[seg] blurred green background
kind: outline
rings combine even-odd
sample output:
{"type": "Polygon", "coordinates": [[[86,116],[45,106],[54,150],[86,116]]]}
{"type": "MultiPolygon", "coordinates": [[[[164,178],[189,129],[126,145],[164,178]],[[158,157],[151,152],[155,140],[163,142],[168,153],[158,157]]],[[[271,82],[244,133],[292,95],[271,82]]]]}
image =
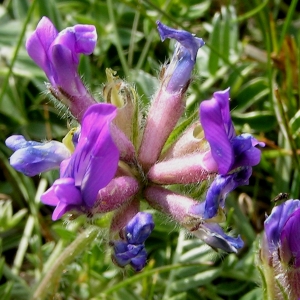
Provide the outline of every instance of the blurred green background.
{"type": "Polygon", "coordinates": [[[227,202],[228,213],[227,228],[242,236],[246,246],[236,255],[218,254],[198,240],[189,236],[175,224],[154,213],[156,228],[146,243],[150,261],[143,272],[136,274],[130,269],[122,270],[112,264],[107,243],[107,221],[104,217],[96,224],[103,228],[103,234],[86,246],[86,251],[78,255],[71,254],[62,267],[61,277],[49,291],[48,299],[214,299],[263,299],[263,290],[255,264],[259,249],[259,234],[262,230],[265,213],[269,213],[273,204],[271,200],[281,192],[289,193],[290,198],[299,198],[300,178],[299,136],[300,126],[300,2],[275,0],[234,1],[158,0],[144,1],[122,0],[117,1],[85,0],[7,0],[0,3],[0,164],[0,291],[1,299],[31,299],[31,295],[64,248],[71,243],[82,230],[84,220],[51,222],[52,209],[41,204],[38,198],[58,174],[52,171],[30,179],[10,168],[8,159],[12,152],[4,144],[5,139],[12,134],[22,134],[28,139],[40,141],[52,139],[61,140],[68,130],[68,120],[63,109],[55,106],[46,93],[44,73],[34,64],[26,53],[25,44],[26,37],[33,31],[42,16],[48,16],[59,30],[80,23],[96,25],[99,41],[93,55],[81,58],[79,72],[96,98],[100,101],[103,84],[106,80],[105,68],[109,67],[117,71],[120,77],[135,85],[142,104],[146,108],[155,91],[160,66],[172,53],[173,43],[168,40],[162,43],[156,29],[155,21],[159,19],[169,26],[187,30],[204,39],[207,44],[199,51],[193,81],[188,91],[186,117],[192,115],[198,108],[201,101],[211,98],[213,92],[230,87],[232,117],[238,133],[251,133],[258,139],[266,143],[260,165],[254,168],[249,186],[242,187],[229,195],[227,202]]]}

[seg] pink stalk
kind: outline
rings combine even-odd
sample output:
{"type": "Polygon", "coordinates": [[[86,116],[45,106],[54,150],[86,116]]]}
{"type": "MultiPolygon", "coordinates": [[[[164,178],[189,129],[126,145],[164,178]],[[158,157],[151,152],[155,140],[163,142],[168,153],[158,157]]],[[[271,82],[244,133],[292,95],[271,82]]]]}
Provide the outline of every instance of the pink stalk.
{"type": "Polygon", "coordinates": [[[114,142],[120,152],[120,159],[126,162],[133,162],[135,158],[135,149],[133,145],[129,139],[126,136],[115,124],[111,123],[110,131],[114,142]]]}
{"type": "Polygon", "coordinates": [[[99,191],[98,193],[96,202],[92,210],[93,214],[98,213],[105,213],[119,208],[127,202],[138,192],[139,186],[138,182],[132,177],[126,176],[122,176],[124,177],[119,177],[112,179],[110,183],[104,188],[99,191]]]}
{"type": "Polygon", "coordinates": [[[207,179],[210,173],[217,172],[218,168],[209,151],[204,153],[196,153],[181,157],[171,159],[157,163],[150,168],[148,175],[148,179],[155,183],[160,184],[186,184],[197,183],[207,179]]]}
{"type": "Polygon", "coordinates": [[[111,222],[110,233],[112,234],[119,233],[128,223],[139,211],[139,200],[138,200],[134,198],[125,205],[120,208],[119,210],[115,211],[114,215],[111,222]]]}
{"type": "Polygon", "coordinates": [[[168,214],[170,216],[176,221],[182,224],[189,223],[191,217],[188,213],[190,207],[199,203],[190,198],[181,195],[164,188],[155,186],[151,186],[146,189],[144,194],[147,201],[152,207],[159,210],[164,213],[168,214]]]}
{"type": "Polygon", "coordinates": [[[51,94],[58,100],[68,107],[71,113],[78,121],[80,123],[85,112],[89,107],[95,104],[97,104],[96,100],[89,94],[87,90],[83,91],[84,95],[77,95],[79,96],[70,95],[60,87],[54,87],[49,84],[46,84],[47,87],[51,94]]]}
{"type": "Polygon", "coordinates": [[[139,152],[139,161],[145,170],[148,170],[158,159],[165,143],[170,134],[173,130],[179,119],[183,113],[185,108],[185,104],[183,98],[183,94],[182,90],[177,93],[170,93],[166,91],[164,86],[162,86],[155,98],[150,108],[139,152]]]}

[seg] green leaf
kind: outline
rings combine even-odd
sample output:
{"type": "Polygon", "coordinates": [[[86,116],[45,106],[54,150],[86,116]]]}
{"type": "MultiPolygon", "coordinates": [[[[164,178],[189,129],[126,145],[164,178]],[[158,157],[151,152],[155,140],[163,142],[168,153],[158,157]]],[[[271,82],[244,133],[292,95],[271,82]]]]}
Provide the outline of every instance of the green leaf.
{"type": "Polygon", "coordinates": [[[186,277],[186,278],[174,281],[171,285],[172,290],[176,292],[181,292],[207,284],[211,282],[220,275],[221,271],[220,269],[212,268],[210,270],[202,272],[192,276],[186,277]]]}
{"type": "MultiPolygon", "coordinates": [[[[213,29],[210,35],[210,43],[214,48],[219,49],[220,49],[221,45],[220,44],[220,34],[222,30],[221,27],[221,17],[219,13],[216,13],[213,18],[212,23],[212,27],[213,29]]],[[[212,51],[211,50],[209,57],[208,64],[208,68],[209,72],[213,75],[215,75],[218,69],[219,65],[219,58],[218,54],[212,51]]]]}

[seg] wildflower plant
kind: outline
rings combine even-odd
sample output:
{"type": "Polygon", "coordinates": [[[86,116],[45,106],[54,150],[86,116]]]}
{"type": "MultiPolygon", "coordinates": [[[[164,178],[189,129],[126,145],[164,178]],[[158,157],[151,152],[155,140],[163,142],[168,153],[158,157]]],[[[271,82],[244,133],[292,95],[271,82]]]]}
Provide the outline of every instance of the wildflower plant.
{"type": "MultiPolygon", "coordinates": [[[[2,145],[4,174],[13,183],[1,186],[0,250],[7,254],[4,264],[0,256],[0,295],[12,295],[12,299],[44,299],[48,297],[74,299],[123,298],[199,299],[298,299],[298,227],[298,200],[289,200],[271,210],[260,204],[280,192],[290,189],[294,198],[298,198],[299,148],[298,128],[299,120],[297,93],[298,71],[299,59],[295,57],[298,44],[284,38],[291,20],[291,15],[276,34],[272,20],[281,4],[276,3],[272,12],[267,2],[257,3],[255,9],[246,2],[242,13],[249,5],[249,12],[237,18],[239,7],[221,7],[210,24],[209,18],[216,8],[208,1],[194,5],[193,1],[158,4],[154,1],[140,2],[137,8],[130,7],[133,1],[112,4],[112,0],[76,2],[76,14],[64,15],[67,4],[54,0],[53,12],[47,11],[40,21],[24,19],[24,31],[20,36],[17,60],[6,58],[5,37],[0,34],[1,59],[8,78],[17,79],[14,93],[12,81],[5,81],[0,96],[1,124],[6,130],[2,133],[6,146],[2,145]],[[14,127],[6,118],[8,101],[15,110],[24,110],[26,116],[35,120],[32,124],[16,113],[14,127]],[[157,79],[148,75],[156,73],[166,54],[162,49],[168,45],[173,53],[161,67],[157,79]],[[266,52],[257,56],[246,47],[253,42],[258,47],[265,43],[266,52]],[[251,27],[248,17],[260,24],[271,20],[260,32],[251,27]],[[260,251],[257,245],[266,210],[271,213],[266,218],[260,251]],[[94,15],[82,15],[88,2],[94,15]],[[36,73],[29,71],[22,82],[27,66],[23,64],[23,59],[36,73]],[[23,100],[19,106],[11,99],[19,95],[23,100]],[[172,28],[155,19],[171,20],[172,28]],[[12,214],[20,204],[25,208],[18,214],[12,214]],[[52,99],[59,111],[44,102],[52,99]],[[120,58],[120,65],[113,57],[115,50],[120,58]],[[245,33],[237,31],[241,24],[245,25],[245,33]],[[263,279],[260,287],[256,266],[263,279]],[[152,81],[158,83],[152,91],[149,85],[152,81]],[[2,199],[8,193],[14,201],[2,199]],[[24,84],[28,90],[26,94],[20,91],[24,84]],[[35,102],[33,107],[28,106],[28,100],[35,102]],[[278,141],[272,142],[278,130],[278,141]],[[61,20],[70,26],[64,29],[61,20]],[[120,10],[111,11],[120,4],[120,10]],[[153,50],[148,48],[152,40],[153,50]],[[27,30],[28,37],[22,41],[27,30]]],[[[289,11],[295,10],[295,1],[292,1],[289,11]]],[[[0,15],[2,27],[6,19],[0,15]]],[[[8,6],[16,7],[13,0],[8,6]]]]}
{"type": "Polygon", "coordinates": [[[227,235],[220,225],[226,220],[225,203],[227,194],[239,186],[247,185],[252,172],[252,167],[259,163],[261,153],[259,148],[265,145],[249,134],[236,134],[230,115],[230,103],[229,88],[223,91],[215,92],[211,99],[201,102],[199,110],[199,119],[194,121],[166,150],[164,145],[184,114],[186,102],[186,92],[192,79],[192,73],[197,57],[198,50],[205,45],[203,40],[186,31],[170,28],[157,20],[157,26],[162,42],[167,38],[175,40],[174,53],[169,63],[162,67],[159,87],[152,100],[145,116],[140,114],[138,99],[134,88],[124,81],[118,78],[112,70],[107,70],[108,82],[104,85],[103,94],[104,102],[99,102],[88,92],[77,71],[80,54],[90,55],[95,47],[97,38],[96,29],[91,25],[76,25],[58,32],[50,20],[44,16],[26,42],[27,53],[45,73],[49,81],[45,86],[55,98],[67,106],[72,116],[78,123],[78,127],[72,129],[62,143],[57,141],[43,142],[27,141],[21,136],[11,136],[6,141],[6,145],[15,152],[9,160],[13,167],[29,177],[58,167],[60,173],[59,178],[41,196],[41,200],[45,205],[56,206],[51,219],[56,220],[69,214],[87,216],[87,221],[111,212],[110,241],[113,262],[122,267],[129,264],[137,271],[143,270],[147,261],[145,242],[155,227],[151,214],[140,211],[145,207],[154,208],[182,226],[189,232],[202,240],[214,249],[220,249],[227,252],[236,252],[244,245],[240,236],[234,237],[227,235]],[[194,199],[188,195],[179,193],[176,186],[190,184],[197,186],[205,182],[208,188],[201,197],[194,199]],[[195,130],[202,134],[196,135],[195,130]]]}

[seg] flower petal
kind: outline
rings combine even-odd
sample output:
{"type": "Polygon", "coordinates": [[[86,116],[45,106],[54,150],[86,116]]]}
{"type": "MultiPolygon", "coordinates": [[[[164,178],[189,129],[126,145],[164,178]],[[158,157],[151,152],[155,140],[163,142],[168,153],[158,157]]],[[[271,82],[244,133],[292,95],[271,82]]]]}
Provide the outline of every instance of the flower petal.
{"type": "MultiPolygon", "coordinates": [[[[49,79],[52,77],[51,74],[52,71],[48,56],[47,57],[47,52],[50,46],[55,39],[58,34],[58,32],[52,23],[47,17],[43,17],[38,24],[36,29],[26,42],[26,48],[29,55],[40,68],[43,69],[49,79]]],[[[52,84],[51,80],[50,81],[52,84]]]]}
{"type": "Polygon", "coordinates": [[[52,216],[52,220],[55,221],[62,217],[65,213],[70,212],[68,211],[76,210],[76,206],[73,206],[63,202],[59,202],[54,211],[53,212],[52,216]]]}
{"type": "Polygon", "coordinates": [[[52,141],[44,143],[40,143],[32,141],[27,141],[21,136],[12,136],[6,140],[6,145],[16,151],[10,158],[10,164],[18,171],[28,176],[34,176],[40,173],[54,169],[59,167],[59,166],[62,161],[70,156],[70,153],[66,147],[61,143],[56,141],[52,141]]]}
{"type": "Polygon", "coordinates": [[[292,262],[294,268],[300,268],[300,246],[299,239],[294,237],[300,237],[300,209],[298,208],[290,215],[285,224],[280,234],[280,244],[281,242],[280,251],[280,256],[283,261],[288,265],[292,262]]]}
{"type": "Polygon", "coordinates": [[[51,59],[55,72],[53,72],[54,80],[56,86],[60,87],[63,92],[67,94],[66,96],[71,99],[76,96],[79,97],[80,95],[85,96],[87,93],[87,91],[81,80],[81,79],[77,71],[77,62],[76,65],[73,61],[74,54],[68,48],[63,45],[57,45],[51,46],[51,55],[52,59],[51,59]]]}
{"type": "Polygon", "coordinates": [[[230,140],[232,138],[235,136],[234,128],[230,117],[229,110],[229,89],[222,92],[214,93],[214,97],[210,100],[203,101],[200,105],[200,119],[204,132],[206,138],[210,145],[212,155],[214,159],[218,165],[218,170],[219,174],[225,174],[229,172],[234,162],[234,154],[230,140]]]}
{"type": "Polygon", "coordinates": [[[213,182],[209,188],[207,192],[205,203],[205,207],[204,218],[207,219],[213,218],[217,214],[219,207],[223,208],[225,204],[226,195],[237,187],[243,185],[249,185],[249,179],[252,173],[252,167],[245,167],[236,172],[232,174],[224,175],[218,175],[213,182]]]}
{"type": "MultiPolygon", "coordinates": [[[[60,44],[69,49],[72,53],[77,54],[91,55],[94,50],[96,45],[97,39],[97,35],[95,26],[79,24],[72,27],[69,27],[61,31],[58,35],[53,45],[60,44]]],[[[74,62],[78,64],[78,57],[74,55],[74,62]]]]}
{"type": "Polygon", "coordinates": [[[110,133],[110,123],[116,115],[116,107],[109,104],[97,104],[90,107],[86,112],[83,118],[83,120],[80,139],[77,146],[62,177],[71,177],[75,179],[75,186],[80,187],[85,205],[91,208],[96,200],[96,198],[98,191],[109,183],[115,174],[118,165],[119,157],[119,152],[112,139],[110,133]]]}
{"type": "Polygon", "coordinates": [[[284,203],[273,208],[271,213],[269,217],[265,220],[264,225],[266,238],[268,243],[269,251],[274,252],[277,248],[279,244],[280,239],[280,235],[284,226],[288,219],[292,214],[295,211],[300,208],[300,200],[288,200],[284,202],[284,203]]]}
{"type": "Polygon", "coordinates": [[[157,21],[157,26],[162,42],[167,38],[174,39],[178,42],[175,46],[175,50],[172,58],[162,79],[163,84],[168,92],[172,93],[176,93],[181,91],[185,89],[190,79],[192,71],[194,67],[198,50],[201,47],[206,43],[200,38],[196,37],[190,33],[186,31],[182,30],[177,30],[169,27],[163,24],[159,21],[157,21]]]}
{"type": "Polygon", "coordinates": [[[154,224],[153,219],[151,214],[143,212],[139,212],[133,217],[127,225],[126,228],[126,236],[128,243],[133,244],[141,244],[145,242],[145,241],[149,236],[153,230],[154,228],[154,224]]]}
{"type": "Polygon", "coordinates": [[[226,252],[231,253],[237,253],[237,249],[238,249],[242,248],[244,244],[242,240],[239,235],[237,238],[236,238],[226,235],[218,224],[212,223],[203,223],[197,231],[193,232],[197,237],[201,238],[204,242],[210,246],[215,249],[220,249],[226,252]]]}
{"type": "Polygon", "coordinates": [[[232,169],[243,166],[253,166],[257,165],[260,161],[261,157],[261,150],[255,147],[257,145],[261,146],[262,144],[264,147],[264,143],[260,143],[249,134],[243,134],[233,138],[232,141],[231,141],[235,157],[235,160],[232,169]]]}

